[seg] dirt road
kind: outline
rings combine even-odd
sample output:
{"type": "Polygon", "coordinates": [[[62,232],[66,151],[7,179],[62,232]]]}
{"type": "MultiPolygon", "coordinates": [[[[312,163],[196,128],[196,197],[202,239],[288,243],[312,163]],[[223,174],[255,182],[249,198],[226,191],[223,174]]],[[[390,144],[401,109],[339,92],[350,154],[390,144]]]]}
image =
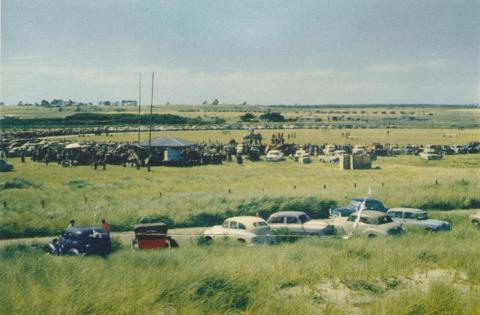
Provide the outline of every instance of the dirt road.
{"type": "MultiPolygon", "coordinates": [[[[207,228],[198,227],[194,228],[189,228],[169,229],[168,234],[175,238],[180,245],[185,242],[189,242],[194,240],[207,228]]],[[[0,240],[0,247],[7,245],[17,244],[22,243],[28,244],[37,243],[47,243],[52,240],[53,236],[47,237],[40,237],[26,238],[12,239],[0,240]]],[[[117,237],[121,240],[124,245],[130,245],[134,235],[133,231],[131,232],[117,232],[111,233],[112,237],[117,237]]]]}

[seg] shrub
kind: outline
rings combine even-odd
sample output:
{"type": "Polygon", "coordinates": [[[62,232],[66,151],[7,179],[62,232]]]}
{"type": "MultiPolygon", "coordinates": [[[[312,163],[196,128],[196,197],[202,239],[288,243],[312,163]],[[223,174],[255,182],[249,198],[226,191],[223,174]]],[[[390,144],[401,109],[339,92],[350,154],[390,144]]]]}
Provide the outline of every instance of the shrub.
{"type": "Polygon", "coordinates": [[[78,188],[76,189],[80,189],[86,187],[87,183],[83,180],[72,180],[68,182],[68,185],[73,189],[78,188]]]}
{"type": "Polygon", "coordinates": [[[1,188],[2,190],[13,189],[20,189],[32,187],[33,188],[39,188],[42,186],[41,185],[30,180],[22,177],[15,177],[15,178],[9,181],[5,182],[1,188]]]}
{"type": "Polygon", "coordinates": [[[285,120],[284,116],[280,113],[276,112],[268,112],[259,116],[260,119],[272,122],[284,122],[285,120]]]}
{"type": "Polygon", "coordinates": [[[273,231],[276,236],[278,242],[280,243],[284,242],[288,243],[292,243],[296,242],[299,238],[300,237],[293,232],[292,232],[287,228],[281,228],[273,231]]]}
{"type": "Polygon", "coordinates": [[[118,251],[122,249],[123,247],[122,241],[121,241],[119,237],[112,237],[111,240],[111,244],[112,252],[118,251]]]}
{"type": "Polygon", "coordinates": [[[218,276],[207,278],[201,281],[195,291],[195,297],[207,305],[216,309],[220,308],[224,310],[231,309],[236,309],[243,310],[247,308],[249,302],[249,298],[248,294],[249,292],[248,288],[239,285],[237,281],[231,281],[218,276]]]}

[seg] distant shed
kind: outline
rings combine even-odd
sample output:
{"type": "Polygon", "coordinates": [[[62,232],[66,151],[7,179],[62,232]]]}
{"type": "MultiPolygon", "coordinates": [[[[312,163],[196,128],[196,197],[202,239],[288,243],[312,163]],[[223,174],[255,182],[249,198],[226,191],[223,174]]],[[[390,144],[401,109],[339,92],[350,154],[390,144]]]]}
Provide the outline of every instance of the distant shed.
{"type": "MultiPolygon", "coordinates": [[[[198,145],[190,141],[169,136],[164,136],[160,137],[154,138],[151,141],[151,147],[159,150],[164,151],[163,160],[167,162],[170,161],[180,161],[182,158],[181,150],[188,149],[196,149],[197,146],[198,145]]],[[[149,140],[145,140],[138,143],[140,147],[148,148],[149,144],[149,140]]]]}

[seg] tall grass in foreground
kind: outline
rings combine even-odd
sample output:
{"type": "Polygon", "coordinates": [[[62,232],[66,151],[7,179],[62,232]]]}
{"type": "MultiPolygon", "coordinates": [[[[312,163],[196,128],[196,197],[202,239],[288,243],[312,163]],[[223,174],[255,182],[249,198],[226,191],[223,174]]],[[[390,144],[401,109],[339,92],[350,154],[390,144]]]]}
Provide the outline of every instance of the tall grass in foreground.
{"type": "Polygon", "coordinates": [[[480,231],[471,226],[465,217],[455,217],[455,230],[437,234],[415,231],[398,238],[370,239],[356,238],[350,240],[313,238],[290,244],[262,247],[247,247],[231,242],[215,242],[211,245],[198,246],[186,243],[176,250],[149,251],[135,251],[125,248],[107,258],[87,257],[56,257],[44,254],[35,248],[23,245],[7,247],[0,250],[0,314],[27,314],[46,313],[83,314],[87,313],[142,314],[174,313],[183,314],[230,314],[234,313],[277,314],[350,314],[355,311],[372,314],[476,314],[480,306],[480,249],[478,239],[480,231]],[[422,277],[432,271],[438,274],[437,278],[422,277]]]}

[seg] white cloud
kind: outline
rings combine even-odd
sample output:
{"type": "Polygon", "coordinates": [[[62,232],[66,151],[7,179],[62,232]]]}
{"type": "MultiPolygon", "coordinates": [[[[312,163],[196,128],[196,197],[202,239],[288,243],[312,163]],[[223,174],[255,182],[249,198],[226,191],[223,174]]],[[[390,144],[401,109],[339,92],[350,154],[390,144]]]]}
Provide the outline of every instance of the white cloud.
{"type": "Polygon", "coordinates": [[[448,60],[444,59],[434,59],[413,63],[407,63],[375,64],[367,66],[362,70],[372,73],[394,73],[405,72],[420,71],[436,69],[443,69],[449,66],[448,60]]]}
{"type": "Polygon", "coordinates": [[[84,66],[46,61],[35,55],[5,59],[2,66],[2,93],[0,99],[8,104],[13,104],[19,101],[37,102],[43,99],[61,98],[95,102],[105,100],[138,99],[138,73],[143,72],[143,103],[150,103],[150,72],[155,71],[154,103],[161,104],[166,102],[196,104],[215,98],[227,103],[239,103],[246,101],[250,104],[312,104],[404,102],[456,102],[445,97],[455,96],[436,81],[438,76],[432,76],[432,81],[407,85],[393,76],[384,80],[380,74],[414,71],[422,69],[440,69],[449,65],[445,59],[428,60],[423,62],[400,64],[376,64],[356,71],[344,72],[332,68],[290,71],[274,71],[264,72],[254,71],[206,72],[183,68],[174,68],[156,64],[129,64],[112,67],[84,66]],[[422,99],[418,100],[418,95],[422,95],[422,99]]]}

